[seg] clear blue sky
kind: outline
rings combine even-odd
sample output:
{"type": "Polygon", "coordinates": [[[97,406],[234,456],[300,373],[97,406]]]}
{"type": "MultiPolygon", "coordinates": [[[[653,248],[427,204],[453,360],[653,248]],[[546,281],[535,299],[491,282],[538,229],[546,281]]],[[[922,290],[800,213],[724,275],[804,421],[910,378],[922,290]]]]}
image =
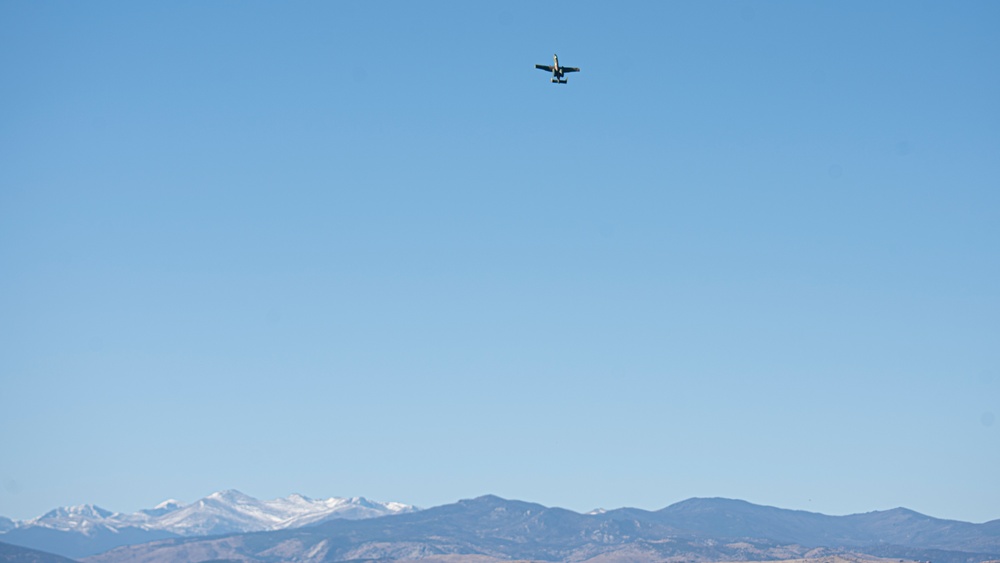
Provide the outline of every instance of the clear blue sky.
{"type": "Polygon", "coordinates": [[[297,492],[316,497],[358,495],[430,506],[488,493],[581,510],[627,506],[655,509],[692,496],[722,496],[836,515],[905,506],[934,516],[976,521],[1000,518],[1000,71],[1000,5],[996,2],[504,2],[3,2],[0,14],[0,515],[28,519],[56,506],[88,502],[127,512],[173,497],[187,502],[228,487],[265,499],[297,492]],[[560,87],[532,67],[555,54],[581,71],[560,87]]]}

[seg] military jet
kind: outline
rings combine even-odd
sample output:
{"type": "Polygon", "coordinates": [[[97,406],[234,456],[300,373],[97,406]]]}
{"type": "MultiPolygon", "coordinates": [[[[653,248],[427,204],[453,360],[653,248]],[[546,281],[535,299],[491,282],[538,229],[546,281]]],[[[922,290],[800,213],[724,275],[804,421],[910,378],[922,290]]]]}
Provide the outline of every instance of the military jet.
{"type": "Polygon", "coordinates": [[[563,77],[565,73],[575,72],[579,72],[580,68],[570,67],[560,67],[557,55],[553,54],[554,64],[551,66],[535,64],[535,68],[547,71],[553,73],[550,82],[554,83],[565,84],[569,81],[563,77]]]}

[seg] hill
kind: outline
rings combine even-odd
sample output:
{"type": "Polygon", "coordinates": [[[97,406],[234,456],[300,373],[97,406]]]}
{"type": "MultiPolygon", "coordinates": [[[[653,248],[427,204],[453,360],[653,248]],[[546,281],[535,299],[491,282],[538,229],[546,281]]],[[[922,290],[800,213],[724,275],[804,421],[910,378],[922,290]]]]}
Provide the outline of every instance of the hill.
{"type": "Polygon", "coordinates": [[[73,560],[57,555],[45,552],[0,542],[0,563],[75,563],[73,560]]]}
{"type": "Polygon", "coordinates": [[[179,538],[120,548],[86,559],[87,563],[157,563],[227,559],[266,563],[289,561],[308,563],[361,560],[438,558],[444,556],[473,556],[500,559],[609,563],[629,561],[635,563],[675,561],[703,562],[779,560],[830,556],[930,560],[936,563],[973,563],[1000,558],[1000,537],[992,523],[978,525],[935,519],[908,511],[896,510],[849,516],[833,516],[761,506],[724,499],[694,499],[654,512],[627,508],[589,515],[489,495],[407,514],[354,521],[332,521],[314,527],[197,539],[179,538]]]}

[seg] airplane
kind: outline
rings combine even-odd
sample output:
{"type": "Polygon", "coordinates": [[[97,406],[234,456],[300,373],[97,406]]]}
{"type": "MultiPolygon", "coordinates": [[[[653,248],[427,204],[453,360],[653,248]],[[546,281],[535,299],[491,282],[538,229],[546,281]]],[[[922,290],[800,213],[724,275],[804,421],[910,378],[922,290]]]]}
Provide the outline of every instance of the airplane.
{"type": "Polygon", "coordinates": [[[575,72],[579,72],[580,68],[570,67],[559,67],[558,55],[553,54],[554,62],[553,66],[535,64],[535,68],[551,72],[553,76],[549,82],[563,84],[565,84],[569,81],[563,77],[565,73],[575,72]]]}

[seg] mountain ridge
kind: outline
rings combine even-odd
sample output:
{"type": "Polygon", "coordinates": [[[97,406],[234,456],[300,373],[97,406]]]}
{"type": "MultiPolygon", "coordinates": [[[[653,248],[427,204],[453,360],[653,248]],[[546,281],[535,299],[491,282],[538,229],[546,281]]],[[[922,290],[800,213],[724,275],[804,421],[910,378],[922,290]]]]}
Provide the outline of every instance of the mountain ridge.
{"type": "Polygon", "coordinates": [[[411,511],[416,508],[402,503],[373,501],[363,497],[312,499],[295,493],[286,497],[262,501],[234,489],[216,492],[186,505],[172,499],[162,502],[152,509],[145,509],[129,514],[113,512],[92,504],[56,508],[30,520],[15,522],[0,532],[0,541],[31,548],[40,549],[73,558],[85,557],[121,546],[180,537],[193,537],[283,529],[319,524],[329,519],[348,518],[367,518],[411,511]]]}
{"type": "Polygon", "coordinates": [[[690,499],[655,512],[627,508],[593,514],[582,514],[559,508],[487,495],[405,514],[362,520],[331,521],[312,527],[209,538],[181,538],[113,550],[87,559],[85,563],[164,563],[197,553],[257,563],[312,563],[375,559],[414,559],[454,555],[541,561],[629,561],[644,563],[684,560],[695,562],[785,559],[879,552],[880,557],[933,560],[937,563],[966,563],[1000,559],[1000,534],[979,523],[955,528],[952,523],[911,512],[885,511],[863,515],[834,516],[714,499],[690,499]],[[864,528],[879,525],[893,534],[877,537],[864,528]]]}
{"type": "Polygon", "coordinates": [[[1000,519],[980,524],[934,518],[903,507],[842,516],[759,505],[737,499],[693,497],[654,511],[627,507],[585,513],[487,494],[421,510],[399,503],[382,503],[359,497],[314,500],[298,494],[262,502],[233,489],[211,494],[188,505],[171,500],[127,516],[92,505],[59,508],[31,521],[37,524],[0,533],[0,542],[28,534],[32,547],[97,563],[200,561],[196,553],[257,563],[297,562],[308,563],[362,559],[408,559],[461,556],[544,561],[633,561],[647,563],[683,558],[696,563],[722,560],[783,559],[857,553],[901,559],[933,560],[937,563],[969,563],[1000,559],[1000,519]],[[135,525],[152,521],[171,525],[170,530],[142,528],[135,525]],[[337,512],[358,518],[354,519],[328,517],[337,512]]]}

